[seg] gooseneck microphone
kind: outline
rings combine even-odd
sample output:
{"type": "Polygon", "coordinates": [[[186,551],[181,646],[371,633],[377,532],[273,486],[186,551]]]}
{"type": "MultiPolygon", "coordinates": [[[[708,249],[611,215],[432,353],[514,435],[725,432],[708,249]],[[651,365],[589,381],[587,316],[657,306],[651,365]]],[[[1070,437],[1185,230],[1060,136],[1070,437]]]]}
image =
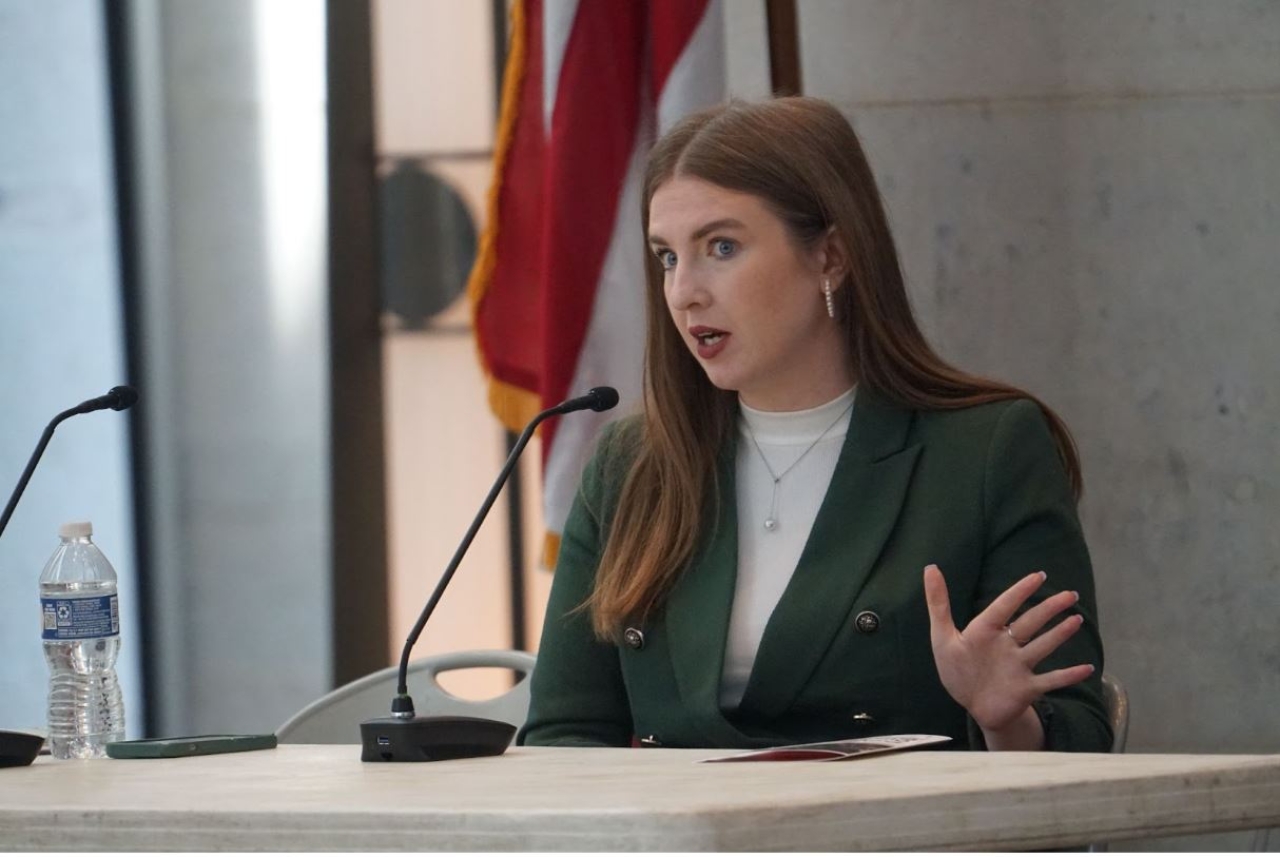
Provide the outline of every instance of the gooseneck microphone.
{"type": "Polygon", "coordinates": [[[107,394],[86,401],[55,416],[45,429],[42,436],[0,518],[0,534],[2,534],[9,521],[57,426],[65,420],[73,416],[110,408],[117,411],[128,409],[138,401],[138,393],[134,388],[127,386],[113,387],[107,394]]]}
{"type": "Polygon", "coordinates": [[[399,665],[397,693],[392,702],[390,717],[367,720],[361,723],[362,762],[432,761],[502,755],[517,728],[505,722],[462,716],[418,717],[407,686],[407,673],[410,653],[521,454],[539,424],[548,418],[581,410],[606,411],[616,406],[620,398],[615,388],[597,386],[581,397],[568,400],[537,415],[525,428],[405,642],[399,665]]]}
{"type": "MultiPolygon", "coordinates": [[[[105,395],[88,400],[55,416],[45,429],[0,518],[0,535],[2,535],[17,505],[57,426],[72,416],[110,408],[118,411],[127,409],[137,402],[138,394],[134,388],[126,386],[116,386],[105,395]]],[[[43,743],[43,738],[36,734],[0,730],[0,768],[28,765],[34,761],[43,743]]]]}

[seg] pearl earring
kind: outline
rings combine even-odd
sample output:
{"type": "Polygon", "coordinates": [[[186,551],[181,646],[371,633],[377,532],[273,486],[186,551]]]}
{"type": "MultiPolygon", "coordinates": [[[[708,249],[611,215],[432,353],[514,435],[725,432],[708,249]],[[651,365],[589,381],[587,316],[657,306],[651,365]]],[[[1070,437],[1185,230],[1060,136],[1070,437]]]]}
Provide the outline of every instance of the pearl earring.
{"type": "Polygon", "coordinates": [[[825,299],[826,307],[829,317],[835,319],[835,310],[830,281],[829,279],[823,279],[823,291],[825,299]]]}

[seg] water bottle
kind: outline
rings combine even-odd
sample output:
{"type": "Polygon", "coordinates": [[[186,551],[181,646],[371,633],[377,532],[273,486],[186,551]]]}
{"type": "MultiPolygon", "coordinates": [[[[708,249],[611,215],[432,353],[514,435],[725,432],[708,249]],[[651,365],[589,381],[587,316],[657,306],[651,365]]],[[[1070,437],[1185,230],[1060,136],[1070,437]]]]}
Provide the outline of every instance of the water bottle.
{"type": "Polygon", "coordinates": [[[92,525],[88,522],[71,522],[58,528],[61,541],[39,579],[45,656],[51,670],[48,698],[48,726],[51,755],[60,759],[105,757],[105,744],[124,740],[125,728],[123,698],[114,667],[120,646],[117,576],[110,563],[92,540],[92,525]]]}

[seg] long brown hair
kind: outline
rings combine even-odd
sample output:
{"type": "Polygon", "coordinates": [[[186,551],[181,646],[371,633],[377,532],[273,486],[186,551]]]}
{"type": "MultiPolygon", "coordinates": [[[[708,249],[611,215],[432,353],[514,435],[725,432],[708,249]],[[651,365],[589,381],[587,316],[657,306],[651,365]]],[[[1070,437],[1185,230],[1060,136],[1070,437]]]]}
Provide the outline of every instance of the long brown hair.
{"type": "MultiPolygon", "coordinates": [[[[964,373],[943,361],[925,341],[911,310],[896,249],[879,191],[855,132],[843,115],[829,103],[814,98],[788,97],[757,103],[733,102],[686,117],[656,144],[648,156],[642,207],[646,245],[652,196],[663,183],[680,174],[761,198],[801,246],[811,247],[833,228],[849,268],[836,292],[837,312],[860,387],[903,407],[921,410],[957,409],[1014,398],[1031,398],[1044,410],[1075,496],[1080,498],[1082,483],[1076,447],[1063,421],[1040,400],[1015,387],[964,373]]],[[[613,638],[628,621],[642,620],[661,604],[698,547],[709,511],[720,500],[716,480],[717,459],[737,420],[737,393],[715,389],[687,348],[670,317],[663,293],[663,271],[652,253],[647,252],[647,328],[643,421],[627,452],[632,462],[623,480],[592,593],[584,606],[591,610],[593,629],[603,639],[613,638]]]]}

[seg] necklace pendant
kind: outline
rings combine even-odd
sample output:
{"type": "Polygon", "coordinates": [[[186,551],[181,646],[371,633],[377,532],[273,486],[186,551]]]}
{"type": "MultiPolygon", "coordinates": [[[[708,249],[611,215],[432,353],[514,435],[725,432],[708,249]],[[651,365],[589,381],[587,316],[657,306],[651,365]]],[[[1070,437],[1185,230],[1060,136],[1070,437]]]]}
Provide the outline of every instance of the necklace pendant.
{"type": "Polygon", "coordinates": [[[777,521],[772,517],[770,517],[765,519],[763,523],[764,529],[768,531],[772,531],[776,529],[777,525],[777,521]]]}

